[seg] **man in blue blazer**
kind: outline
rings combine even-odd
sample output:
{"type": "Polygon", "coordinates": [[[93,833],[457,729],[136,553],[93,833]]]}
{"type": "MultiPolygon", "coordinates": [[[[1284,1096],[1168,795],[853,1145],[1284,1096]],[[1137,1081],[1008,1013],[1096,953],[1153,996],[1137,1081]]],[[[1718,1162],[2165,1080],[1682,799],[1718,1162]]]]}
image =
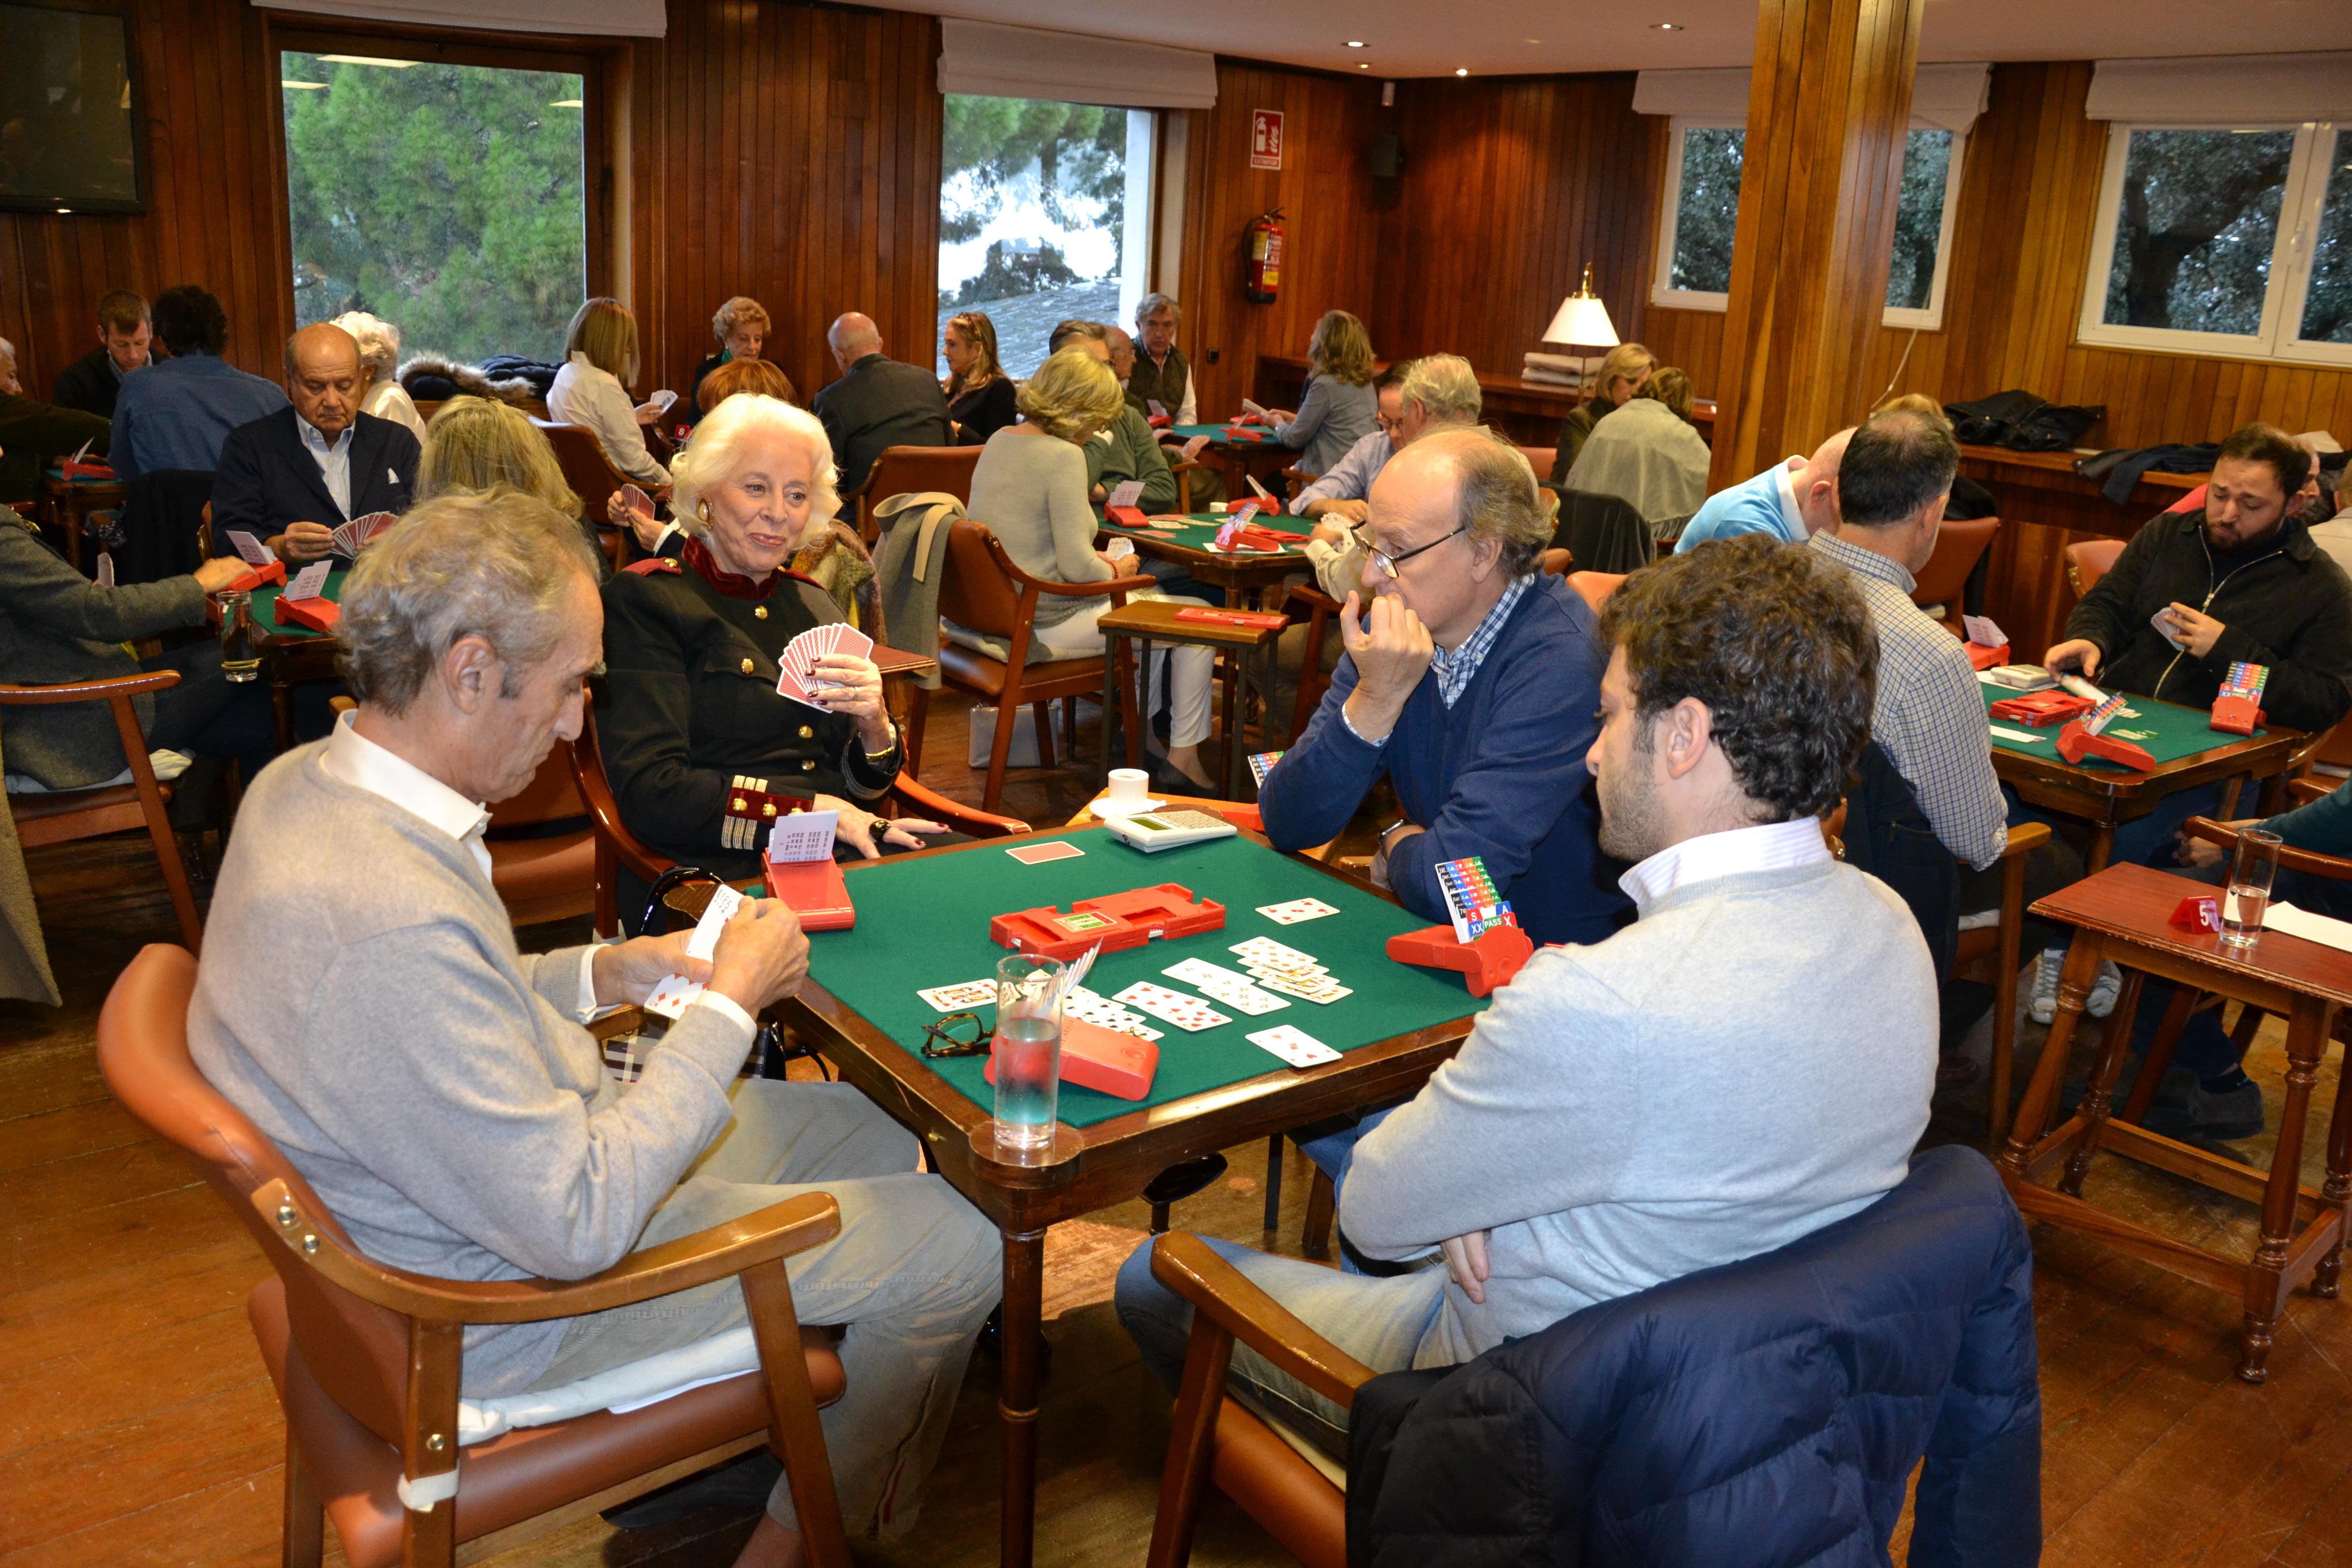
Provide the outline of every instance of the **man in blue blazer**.
{"type": "Polygon", "coordinates": [[[214,553],[234,553],[229,531],[248,532],[293,567],[332,556],[347,564],[349,558],[335,550],[331,531],[351,520],[378,511],[403,512],[410,506],[421,447],[403,425],[359,412],[362,384],[358,346],[348,331],[324,322],[299,330],[286,345],[286,386],[292,406],[233,429],[222,447],[212,495],[214,553]]]}

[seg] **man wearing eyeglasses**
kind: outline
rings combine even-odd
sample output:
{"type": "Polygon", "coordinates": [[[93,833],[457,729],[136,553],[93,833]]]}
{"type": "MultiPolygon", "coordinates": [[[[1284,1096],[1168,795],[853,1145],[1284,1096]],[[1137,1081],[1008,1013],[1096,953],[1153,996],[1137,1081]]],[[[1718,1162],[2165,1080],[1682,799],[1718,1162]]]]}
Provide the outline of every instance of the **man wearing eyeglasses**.
{"type": "Polygon", "coordinates": [[[1446,861],[1477,856],[1536,942],[1597,942],[1615,930],[1629,908],[1598,845],[1584,756],[1595,731],[1602,656],[1591,607],[1561,580],[1538,572],[1537,558],[1552,535],[1532,468],[1517,449],[1484,427],[1431,433],[1395,456],[1371,486],[1369,517],[1357,531],[1366,553],[1362,594],[1349,593],[1340,620],[1347,651],[1309,730],[1268,774],[1259,804],[1275,847],[1288,850],[1336,838],[1382,775],[1392,783],[1403,816],[1383,832],[1372,878],[1432,921],[1448,918],[1435,868],[1446,861]]]}
{"type": "Polygon", "coordinates": [[[1482,393],[1474,369],[1461,356],[1437,353],[1414,362],[1393,363],[1377,379],[1379,428],[1357,442],[1333,467],[1290,502],[1289,511],[1316,521],[1305,551],[1323,591],[1337,599],[1359,588],[1365,553],[1351,533],[1369,516],[1370,489],[1385,465],[1399,452],[1427,433],[1475,426],[1482,410],[1482,393]]]}

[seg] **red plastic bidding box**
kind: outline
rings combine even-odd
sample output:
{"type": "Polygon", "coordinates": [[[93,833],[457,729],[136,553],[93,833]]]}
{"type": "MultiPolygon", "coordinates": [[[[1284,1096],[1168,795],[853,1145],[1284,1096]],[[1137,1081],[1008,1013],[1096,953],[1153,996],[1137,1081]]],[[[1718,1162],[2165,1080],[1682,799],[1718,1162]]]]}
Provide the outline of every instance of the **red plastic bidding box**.
{"type": "MultiPolygon", "coordinates": [[[[1157,1067],[1159,1049],[1153,1043],[1066,1016],[1063,1022],[1058,1077],[1064,1081],[1128,1100],[1140,1100],[1149,1094],[1157,1067]]],[[[993,1085],[992,1057],[983,1072],[984,1080],[993,1085]]]]}
{"type": "Polygon", "coordinates": [[[2213,896],[2191,897],[2181,899],[2168,921],[2176,927],[2218,933],[2221,928],[2219,900],[2213,896]]]}
{"type": "Polygon", "coordinates": [[[332,635],[340,623],[340,607],[337,603],[321,596],[301,600],[289,599],[281,595],[275,603],[274,616],[278,625],[300,626],[318,633],[332,635]]]}
{"type": "Polygon", "coordinates": [[[274,559],[264,567],[251,568],[226,586],[225,592],[249,592],[269,584],[285,584],[287,578],[284,562],[274,559]]]}
{"type": "Polygon", "coordinates": [[[1459,942],[1450,923],[1391,937],[1386,945],[1387,955],[1394,961],[1417,966],[1451,969],[1464,973],[1470,994],[1482,998],[1510,981],[1533,954],[1534,945],[1525,931],[1514,924],[1492,927],[1469,942],[1459,942]]]}
{"type": "Polygon", "coordinates": [[[1990,713],[1994,720],[2021,723],[2032,727],[2044,727],[2072,720],[2093,710],[2094,702],[2058,689],[2048,689],[1999,700],[1990,705],[1990,713]]]}
{"type": "Polygon", "coordinates": [[[793,909],[804,931],[846,930],[855,926],[856,914],[840,866],[829,857],[816,860],[792,862],[763,860],[768,895],[793,909]]]}
{"type": "Polygon", "coordinates": [[[1140,509],[1130,506],[1112,506],[1106,509],[1106,521],[1118,526],[1139,529],[1148,526],[1149,518],[1140,509]]]}
{"type": "Polygon", "coordinates": [[[2003,666],[2011,662],[2011,645],[2006,642],[1991,647],[1970,642],[1964,645],[1966,652],[1974,669],[1980,672],[2003,666]]]}
{"type": "Polygon", "coordinates": [[[1219,930],[1225,926],[1225,906],[1204,899],[1196,900],[1190,889],[1171,882],[1074,902],[1067,915],[1051,906],[997,915],[990,921],[991,940],[1012,950],[1065,961],[1073,960],[1098,943],[1104,952],[1114,952],[1141,946],[1151,937],[1174,938],[1219,930]]]}
{"type": "Polygon", "coordinates": [[[2057,749],[2062,758],[2070,763],[2079,765],[2087,755],[2095,755],[2137,771],[2152,772],[2157,765],[2154,757],[2145,748],[2129,742],[2093,732],[2078,719],[2064,724],[2057,738],[2057,749]]]}
{"type": "Polygon", "coordinates": [[[1175,616],[1178,620],[1213,623],[1260,630],[1269,630],[1287,626],[1288,619],[1285,614],[1274,612],[1231,610],[1202,605],[1193,605],[1177,610],[1175,616]]]}

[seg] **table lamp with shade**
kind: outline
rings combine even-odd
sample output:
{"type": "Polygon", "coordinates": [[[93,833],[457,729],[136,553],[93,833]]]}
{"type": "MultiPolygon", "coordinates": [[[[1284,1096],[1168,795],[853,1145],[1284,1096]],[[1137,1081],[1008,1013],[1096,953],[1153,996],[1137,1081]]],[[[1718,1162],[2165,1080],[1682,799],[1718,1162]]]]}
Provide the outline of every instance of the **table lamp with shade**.
{"type": "MultiPolygon", "coordinates": [[[[1621,341],[1602,300],[1593,292],[1591,264],[1584,266],[1580,289],[1564,300],[1542,336],[1543,341],[1575,348],[1614,348],[1621,341]]],[[[1580,366],[1580,393],[1588,401],[1592,395],[1592,389],[1580,366]]]]}

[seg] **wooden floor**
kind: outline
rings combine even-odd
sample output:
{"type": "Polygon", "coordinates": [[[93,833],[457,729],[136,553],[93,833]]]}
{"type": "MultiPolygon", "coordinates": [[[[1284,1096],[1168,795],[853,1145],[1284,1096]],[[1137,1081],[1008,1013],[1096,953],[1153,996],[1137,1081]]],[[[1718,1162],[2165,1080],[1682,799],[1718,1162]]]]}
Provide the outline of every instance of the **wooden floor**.
{"type": "MultiPolygon", "coordinates": [[[[176,940],[143,843],[122,840],[37,851],[30,861],[66,1002],[60,1010],[0,1001],[0,1568],[46,1564],[260,1564],[275,1562],[282,1426],[244,1320],[243,1297],[265,1267],[233,1219],[178,1157],[143,1132],[108,1096],[92,1061],[91,1029],[107,984],[142,942],[176,940]]],[[[2352,1303],[2294,1300],[2262,1389],[2234,1380],[2235,1304],[2083,1238],[2037,1230],[2037,1307],[2045,1406],[2044,1514],[2051,1563],[2352,1565],[2352,1303]]],[[[1047,1328],[1054,1356],[1041,1421],[1040,1563],[1053,1564],[1140,1563],[1153,1504],[1168,1405],[1099,1300],[1108,1267],[1149,1222],[1139,1202],[1096,1215],[1095,1227],[1057,1238],[1048,1297],[1069,1306],[1047,1328]]],[[[995,1560],[993,1366],[977,1358],[915,1537],[870,1562],[978,1566],[995,1560]]],[[[750,1517],[709,1512],[657,1531],[615,1531],[595,1521],[499,1562],[565,1564],[726,1564],[750,1528],[750,1517]]],[[[2162,1176],[2108,1161],[2090,1188],[2102,1203],[2180,1236],[2252,1247],[2251,1211],[2162,1176]]],[[[1263,1146],[1233,1151],[1227,1180],[1178,1208],[1179,1225],[1259,1245],[1263,1146]]],[[[1204,1566],[1288,1561],[1248,1520],[1213,1498],[1194,1559],[1204,1566]]],[[[979,777],[963,767],[964,722],[952,700],[935,715],[923,776],[937,789],[976,801],[979,777]]],[[[1062,821],[1092,790],[1073,774],[1013,776],[1004,807],[1041,824],[1062,821]]],[[[1286,1161],[1282,1246],[1294,1250],[1304,1204],[1303,1159],[1286,1161]]],[[[2249,1062],[2275,1108],[2284,1059],[2273,1025],[2249,1062]]],[[[1936,1137],[1964,1136],[1976,1122],[1967,1103],[1939,1117],[1936,1137]]],[[[531,946],[577,939],[561,928],[530,933],[531,946]]],[[[2337,1067],[2330,1059],[2316,1100],[2327,1104],[2337,1067]]]]}

